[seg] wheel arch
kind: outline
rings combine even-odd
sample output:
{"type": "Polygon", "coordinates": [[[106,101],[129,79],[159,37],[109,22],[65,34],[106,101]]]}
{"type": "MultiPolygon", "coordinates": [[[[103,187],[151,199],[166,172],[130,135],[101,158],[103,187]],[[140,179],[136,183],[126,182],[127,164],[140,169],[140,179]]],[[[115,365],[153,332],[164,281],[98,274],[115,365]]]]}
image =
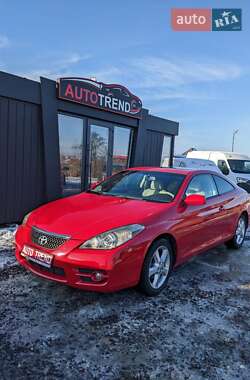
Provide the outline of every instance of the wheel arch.
{"type": "Polygon", "coordinates": [[[247,211],[245,210],[244,210],[241,215],[242,216],[244,216],[246,220],[247,226],[248,229],[249,225],[249,216],[247,211]]]}
{"type": "Polygon", "coordinates": [[[162,234],[157,236],[151,243],[149,247],[149,248],[157,241],[161,239],[167,239],[170,243],[173,250],[174,259],[173,266],[175,265],[177,258],[177,243],[175,238],[172,234],[168,233],[164,233],[162,234]]]}

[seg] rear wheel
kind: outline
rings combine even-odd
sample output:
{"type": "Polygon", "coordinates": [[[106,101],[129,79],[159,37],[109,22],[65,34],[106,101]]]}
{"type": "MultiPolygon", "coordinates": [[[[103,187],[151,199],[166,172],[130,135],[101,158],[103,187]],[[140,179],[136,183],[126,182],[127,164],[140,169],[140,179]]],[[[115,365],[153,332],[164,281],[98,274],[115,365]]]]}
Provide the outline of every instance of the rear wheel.
{"type": "Polygon", "coordinates": [[[247,221],[245,216],[243,215],[242,215],[239,220],[237,226],[234,237],[229,241],[226,243],[227,247],[237,249],[241,248],[244,242],[247,229],[247,221]]]}
{"type": "Polygon", "coordinates": [[[160,239],[155,242],[152,245],[149,249],[144,261],[139,285],[141,290],[146,294],[150,296],[158,295],[162,290],[166,287],[168,278],[172,270],[173,264],[173,250],[170,243],[167,239],[160,239]]]}

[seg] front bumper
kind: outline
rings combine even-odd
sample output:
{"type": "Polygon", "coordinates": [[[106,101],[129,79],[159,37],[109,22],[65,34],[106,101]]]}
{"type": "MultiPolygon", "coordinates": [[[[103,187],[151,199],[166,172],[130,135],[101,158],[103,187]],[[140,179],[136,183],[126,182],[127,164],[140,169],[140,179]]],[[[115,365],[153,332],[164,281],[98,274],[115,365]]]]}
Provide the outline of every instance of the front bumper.
{"type": "Polygon", "coordinates": [[[82,241],[71,239],[55,250],[44,249],[34,244],[31,240],[31,228],[28,226],[20,226],[17,231],[16,236],[16,257],[19,263],[27,269],[41,277],[74,287],[90,291],[107,292],[111,292],[134,286],[139,282],[142,265],[147,248],[147,244],[142,238],[140,234],[131,241],[120,247],[110,250],[81,250],[78,248],[82,241]],[[52,254],[54,256],[51,268],[47,268],[20,255],[24,245],[52,254]],[[97,272],[102,274],[102,280],[97,282],[95,278],[97,272]]]}

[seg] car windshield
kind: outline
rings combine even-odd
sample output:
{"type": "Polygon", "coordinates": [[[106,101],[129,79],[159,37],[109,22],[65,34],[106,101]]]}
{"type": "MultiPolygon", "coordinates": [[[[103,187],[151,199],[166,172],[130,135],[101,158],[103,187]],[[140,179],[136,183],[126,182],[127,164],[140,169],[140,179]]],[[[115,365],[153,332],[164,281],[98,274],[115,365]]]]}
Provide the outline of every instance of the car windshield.
{"type": "Polygon", "coordinates": [[[228,162],[231,169],[234,173],[239,173],[250,174],[250,160],[242,160],[234,159],[236,160],[230,159],[228,159],[228,162]]]}
{"type": "Polygon", "coordinates": [[[97,194],[108,195],[131,199],[135,199],[154,202],[170,203],[175,198],[185,177],[184,175],[164,172],[144,171],[128,171],[124,171],[117,174],[102,182],[88,192],[97,194]]]}

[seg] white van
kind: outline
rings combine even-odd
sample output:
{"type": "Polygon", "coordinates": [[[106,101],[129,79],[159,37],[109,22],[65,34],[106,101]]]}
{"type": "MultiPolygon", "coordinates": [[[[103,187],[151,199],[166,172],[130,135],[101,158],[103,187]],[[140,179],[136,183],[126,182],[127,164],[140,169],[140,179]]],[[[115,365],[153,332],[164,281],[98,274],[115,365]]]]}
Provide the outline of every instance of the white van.
{"type": "Polygon", "coordinates": [[[187,158],[194,158],[205,159],[213,161],[218,167],[225,176],[227,176],[232,181],[236,183],[250,193],[250,157],[244,155],[231,152],[213,151],[192,151],[187,154],[187,158]]]}
{"type": "MultiPolygon", "coordinates": [[[[220,171],[214,162],[206,159],[189,158],[183,157],[174,157],[173,163],[173,167],[176,168],[196,169],[197,170],[210,170],[221,173],[220,171]]],[[[165,166],[164,164],[163,162],[163,166],[165,166]]]]}

